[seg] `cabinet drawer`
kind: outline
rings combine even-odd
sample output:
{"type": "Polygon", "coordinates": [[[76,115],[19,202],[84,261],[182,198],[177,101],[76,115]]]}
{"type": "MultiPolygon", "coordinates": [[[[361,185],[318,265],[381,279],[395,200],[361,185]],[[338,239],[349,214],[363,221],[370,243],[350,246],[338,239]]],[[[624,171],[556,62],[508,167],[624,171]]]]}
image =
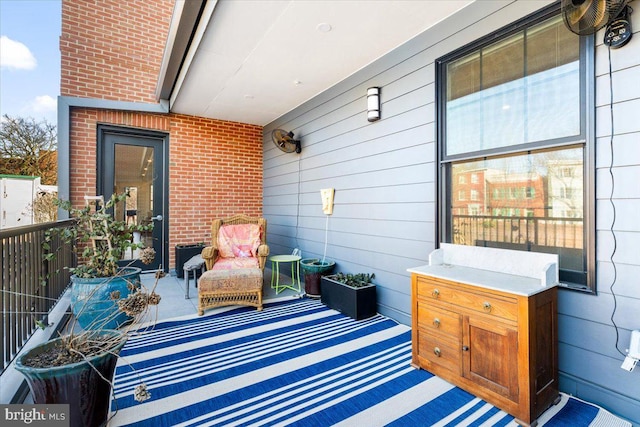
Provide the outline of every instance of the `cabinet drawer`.
{"type": "Polygon", "coordinates": [[[418,326],[426,330],[438,331],[460,341],[461,327],[461,316],[457,313],[445,310],[438,309],[432,305],[420,302],[418,304],[418,326]]]}
{"type": "Polygon", "coordinates": [[[516,321],[518,313],[517,299],[514,298],[502,297],[490,294],[483,294],[480,289],[477,293],[461,289],[450,287],[444,284],[419,277],[417,283],[417,293],[424,301],[437,301],[445,303],[452,304],[482,313],[495,316],[506,319],[516,321]]]}
{"type": "Polygon", "coordinates": [[[448,339],[443,334],[433,334],[422,330],[418,330],[418,350],[420,357],[426,359],[432,364],[440,366],[459,375],[462,373],[461,356],[461,348],[457,343],[448,339]]]}

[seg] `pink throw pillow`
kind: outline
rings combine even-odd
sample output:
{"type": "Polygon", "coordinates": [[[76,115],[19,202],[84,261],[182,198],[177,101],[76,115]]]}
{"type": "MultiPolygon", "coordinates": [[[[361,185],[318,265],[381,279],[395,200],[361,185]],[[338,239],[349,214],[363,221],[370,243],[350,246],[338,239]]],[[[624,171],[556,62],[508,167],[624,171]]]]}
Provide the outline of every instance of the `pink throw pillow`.
{"type": "Polygon", "coordinates": [[[257,249],[261,242],[260,237],[260,228],[258,224],[238,224],[236,225],[225,225],[220,228],[218,235],[218,247],[221,257],[225,258],[244,257],[256,257],[257,249]]]}

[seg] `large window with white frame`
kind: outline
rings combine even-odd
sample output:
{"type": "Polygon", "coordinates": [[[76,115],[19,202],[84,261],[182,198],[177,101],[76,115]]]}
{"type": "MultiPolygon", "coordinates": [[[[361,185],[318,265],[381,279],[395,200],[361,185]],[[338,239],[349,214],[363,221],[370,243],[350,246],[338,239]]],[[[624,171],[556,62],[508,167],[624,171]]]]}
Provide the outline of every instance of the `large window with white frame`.
{"type": "Polygon", "coordinates": [[[579,37],[565,28],[556,4],[437,60],[437,92],[439,184],[438,235],[442,242],[559,254],[560,282],[566,287],[595,292],[594,157],[594,56],[593,37],[579,37]]]}

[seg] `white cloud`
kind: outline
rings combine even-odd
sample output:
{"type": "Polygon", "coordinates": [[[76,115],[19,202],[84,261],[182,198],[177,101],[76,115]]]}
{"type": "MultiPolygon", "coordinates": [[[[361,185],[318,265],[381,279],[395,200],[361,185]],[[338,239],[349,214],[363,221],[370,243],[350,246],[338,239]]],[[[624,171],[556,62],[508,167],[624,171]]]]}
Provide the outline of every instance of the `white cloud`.
{"type": "Polygon", "coordinates": [[[47,95],[40,96],[37,96],[23,104],[19,111],[18,116],[23,117],[30,117],[39,121],[44,119],[51,123],[55,123],[57,119],[57,99],[47,95]]]}
{"type": "Polygon", "coordinates": [[[37,65],[37,61],[27,46],[22,43],[13,40],[5,36],[0,36],[0,66],[1,68],[33,70],[37,65]]]}
{"type": "Polygon", "coordinates": [[[50,112],[57,111],[57,100],[48,95],[41,96],[37,96],[31,103],[31,110],[37,113],[45,113],[50,112]]]}

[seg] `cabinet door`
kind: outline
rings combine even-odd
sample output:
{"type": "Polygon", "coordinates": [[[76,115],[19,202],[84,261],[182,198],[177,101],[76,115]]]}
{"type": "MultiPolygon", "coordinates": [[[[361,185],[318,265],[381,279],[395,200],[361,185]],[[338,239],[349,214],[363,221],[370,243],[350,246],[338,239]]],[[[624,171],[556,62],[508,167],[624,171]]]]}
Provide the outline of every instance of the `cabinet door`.
{"type": "Polygon", "coordinates": [[[490,319],[474,316],[463,316],[463,376],[484,388],[494,391],[516,402],[518,401],[518,360],[517,349],[518,333],[516,327],[490,319]]]}

